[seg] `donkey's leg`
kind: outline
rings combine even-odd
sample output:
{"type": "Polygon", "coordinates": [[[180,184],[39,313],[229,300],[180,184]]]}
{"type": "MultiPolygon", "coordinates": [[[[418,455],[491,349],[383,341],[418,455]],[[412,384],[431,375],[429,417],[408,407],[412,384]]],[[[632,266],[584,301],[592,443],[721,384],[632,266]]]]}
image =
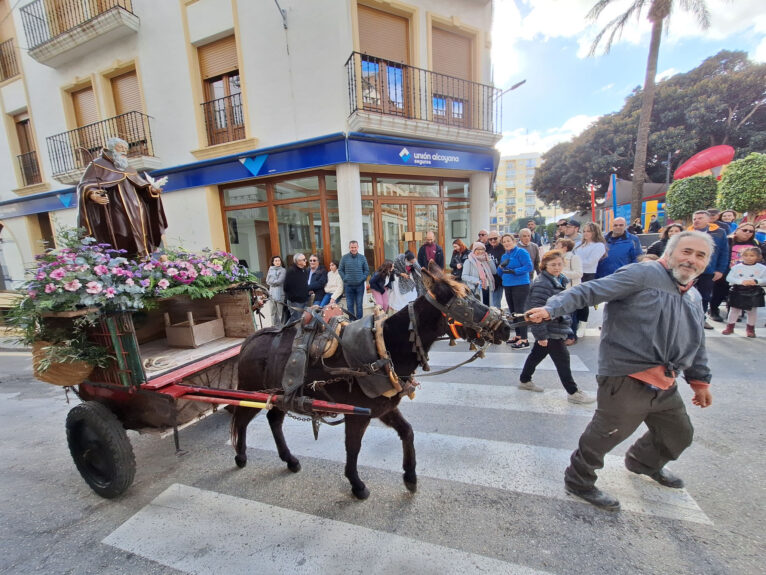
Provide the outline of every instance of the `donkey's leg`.
{"type": "Polygon", "coordinates": [[[363,500],[369,497],[369,491],[359,477],[357,467],[358,456],[361,446],[363,436],[370,422],[370,418],[362,416],[355,416],[345,415],[345,442],[347,459],[345,469],[345,475],[351,483],[353,494],[359,499],[363,500]]]}
{"type": "Polygon", "coordinates": [[[416,460],[414,442],[414,433],[412,427],[396,407],[394,410],[380,417],[380,421],[396,430],[402,442],[403,454],[403,468],[404,472],[403,476],[404,484],[411,493],[417,491],[416,460]]]}
{"type": "Polygon", "coordinates": [[[246,437],[247,427],[250,421],[257,415],[260,409],[238,406],[234,408],[231,424],[231,433],[232,443],[235,449],[235,463],[240,468],[244,468],[247,462],[246,443],[246,437]]]}
{"type": "Polygon", "coordinates": [[[301,466],[299,460],[292,455],[286,443],[283,432],[283,423],[286,413],[280,409],[272,408],[267,412],[267,418],[273,435],[280,459],[286,462],[289,470],[295,473],[301,470],[301,466]]]}

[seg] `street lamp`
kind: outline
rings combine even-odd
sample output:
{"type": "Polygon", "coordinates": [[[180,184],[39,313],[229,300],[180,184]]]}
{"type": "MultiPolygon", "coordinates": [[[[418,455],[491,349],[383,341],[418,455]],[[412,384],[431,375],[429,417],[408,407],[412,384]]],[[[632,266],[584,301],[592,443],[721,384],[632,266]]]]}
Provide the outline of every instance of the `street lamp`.
{"type": "Polygon", "coordinates": [[[681,150],[680,149],[673,152],[670,151],[668,152],[667,161],[662,163],[666,163],[666,183],[669,183],[671,167],[671,160],[673,156],[680,154],[681,150]]]}
{"type": "Polygon", "coordinates": [[[499,93],[499,94],[495,97],[499,99],[501,97],[505,94],[518,88],[524,84],[526,83],[526,79],[523,80],[519,82],[518,82],[507,89],[499,93]]]}

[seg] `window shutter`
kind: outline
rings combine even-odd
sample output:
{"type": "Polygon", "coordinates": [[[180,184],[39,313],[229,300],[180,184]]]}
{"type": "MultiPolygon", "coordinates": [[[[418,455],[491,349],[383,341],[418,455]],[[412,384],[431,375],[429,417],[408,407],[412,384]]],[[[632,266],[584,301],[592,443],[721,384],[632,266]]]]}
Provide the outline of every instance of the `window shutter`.
{"type": "Polygon", "coordinates": [[[92,86],[84,89],[72,93],[72,99],[77,126],[80,127],[99,121],[95,96],[92,86]]]}
{"type": "Polygon", "coordinates": [[[409,23],[406,18],[385,12],[359,4],[358,11],[360,47],[361,52],[370,56],[405,64],[409,64],[409,23]]]}
{"type": "Polygon", "coordinates": [[[239,68],[237,56],[235,37],[233,35],[205,45],[198,48],[198,54],[202,79],[205,80],[238,70],[239,68]]]}
{"type": "Polygon", "coordinates": [[[433,70],[438,73],[467,80],[472,80],[471,65],[471,39],[449,31],[433,27],[432,32],[432,54],[433,70]]]}
{"type": "Polygon", "coordinates": [[[116,114],[119,115],[134,111],[143,112],[137,75],[135,70],[131,71],[111,79],[111,82],[116,114]]]}

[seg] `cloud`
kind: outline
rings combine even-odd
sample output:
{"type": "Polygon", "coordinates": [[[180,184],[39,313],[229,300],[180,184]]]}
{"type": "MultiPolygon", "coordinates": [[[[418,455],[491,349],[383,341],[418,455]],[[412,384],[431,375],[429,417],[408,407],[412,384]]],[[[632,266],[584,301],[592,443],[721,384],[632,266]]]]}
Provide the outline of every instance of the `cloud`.
{"type": "Polygon", "coordinates": [[[752,54],[750,54],[751,59],[757,62],[766,62],[766,37],[760,43],[752,54]]]}
{"type": "Polygon", "coordinates": [[[589,116],[580,114],[569,118],[561,127],[550,129],[544,132],[537,130],[530,132],[523,128],[503,133],[503,137],[496,147],[503,156],[534,152],[542,153],[559,143],[567,141],[579,134],[599,118],[599,116],[589,116]]]}
{"type": "Polygon", "coordinates": [[[593,94],[595,94],[607,92],[614,88],[614,83],[610,83],[594,91],[593,94]]]}
{"type": "MultiPolygon", "coordinates": [[[[577,56],[581,58],[587,57],[593,40],[598,32],[615,17],[626,10],[628,2],[615,2],[607,6],[595,23],[588,21],[587,15],[596,0],[496,0],[493,36],[493,60],[499,63],[501,58],[509,57],[510,64],[519,67],[520,59],[514,45],[520,40],[547,40],[553,38],[569,38],[576,39],[578,46],[577,56]]],[[[766,13],[763,9],[763,0],[737,0],[730,2],[707,2],[711,26],[706,30],[701,29],[694,15],[676,6],[670,20],[669,27],[661,42],[672,44],[691,37],[705,37],[715,41],[750,31],[758,36],[766,34],[766,13]]],[[[638,18],[628,22],[619,38],[613,44],[646,44],[651,33],[651,26],[645,9],[638,18]]],[[[511,75],[499,69],[509,64],[496,65],[496,84],[501,85],[507,82],[511,75]]],[[[603,41],[597,54],[603,54],[603,41]]],[[[759,46],[759,54],[766,49],[759,46]]]]}
{"type": "Polygon", "coordinates": [[[656,79],[656,83],[667,79],[678,73],[676,69],[671,67],[671,68],[665,70],[657,74],[656,79]]]}

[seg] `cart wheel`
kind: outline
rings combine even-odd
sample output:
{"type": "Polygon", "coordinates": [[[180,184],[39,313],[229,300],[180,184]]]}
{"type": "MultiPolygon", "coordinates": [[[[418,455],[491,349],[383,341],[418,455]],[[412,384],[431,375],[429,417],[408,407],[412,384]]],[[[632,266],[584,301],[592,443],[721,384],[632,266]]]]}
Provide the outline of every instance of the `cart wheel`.
{"type": "Polygon", "coordinates": [[[135,473],[135,460],[131,445],[126,432],[120,421],[106,406],[94,401],[88,401],[78,405],[69,412],[66,422],[67,439],[70,451],[77,468],[83,478],[96,493],[105,498],[115,498],[127,490],[133,481],[135,473]]]}

